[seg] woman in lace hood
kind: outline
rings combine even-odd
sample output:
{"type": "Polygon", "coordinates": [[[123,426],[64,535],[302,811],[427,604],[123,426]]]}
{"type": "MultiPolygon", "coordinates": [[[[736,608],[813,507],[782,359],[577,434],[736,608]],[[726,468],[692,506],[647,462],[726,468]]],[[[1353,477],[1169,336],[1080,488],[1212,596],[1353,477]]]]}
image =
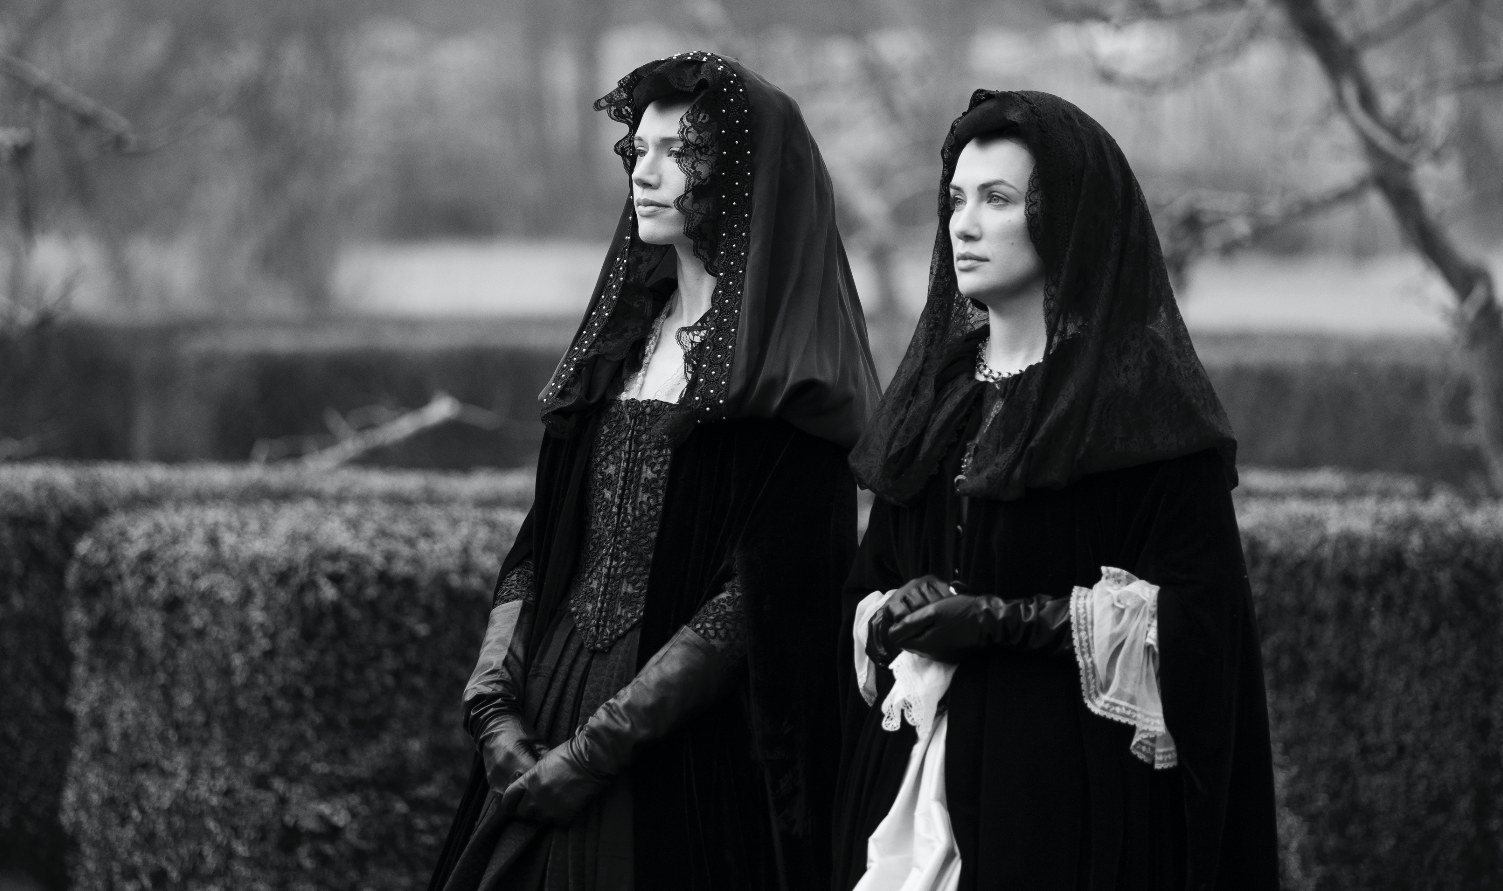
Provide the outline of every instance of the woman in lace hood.
{"type": "Polygon", "coordinates": [[[1275,888],[1277,864],[1270,748],[1257,632],[1233,507],[1235,440],[1177,311],[1149,211],[1125,158],[1106,130],[1073,105],[1044,93],[977,91],[943,143],[939,217],[927,303],[905,357],[851,461],[858,479],[879,496],[847,588],[844,696],[849,743],[840,778],[835,888],[864,891],[962,889],[1275,888]]]}
{"type": "Polygon", "coordinates": [[[632,188],[580,330],[539,398],[547,433],[539,453],[535,502],[502,568],[480,658],[465,694],[466,726],[477,742],[476,765],[431,886],[436,889],[809,888],[828,884],[833,780],[838,747],[837,682],[828,670],[840,622],[837,592],[855,548],[854,482],[845,460],[878,398],[864,323],[837,229],[829,175],[794,101],[745,67],[711,53],[688,53],[638,67],[596,105],[629,128],[618,145],[632,188]]]}

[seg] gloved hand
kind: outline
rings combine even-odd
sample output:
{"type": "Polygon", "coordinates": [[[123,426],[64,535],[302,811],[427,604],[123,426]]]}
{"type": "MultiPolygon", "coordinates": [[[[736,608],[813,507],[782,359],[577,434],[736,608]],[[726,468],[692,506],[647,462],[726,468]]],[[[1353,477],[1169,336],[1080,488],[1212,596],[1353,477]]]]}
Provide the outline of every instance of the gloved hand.
{"type": "Polygon", "coordinates": [[[942,661],[956,662],[986,647],[999,646],[1040,653],[1073,653],[1073,641],[1068,597],[1037,596],[1030,598],[1004,600],[1000,597],[956,594],[920,607],[893,624],[887,633],[892,645],[942,661]]]}
{"type": "Polygon", "coordinates": [[[520,776],[532,768],[548,750],[532,731],[520,712],[520,702],[510,701],[503,705],[498,703],[480,712],[476,718],[477,742],[489,785],[494,791],[502,791],[520,776]]]}
{"type": "Polygon", "coordinates": [[[950,595],[949,585],[933,575],[925,575],[912,580],[895,591],[869,621],[865,652],[875,662],[885,667],[890,665],[901,650],[890,637],[891,630],[897,622],[915,611],[950,595]]]}
{"type": "MultiPolygon", "coordinates": [[[[527,599],[516,599],[500,603],[492,609],[476,666],[463,694],[466,711],[465,728],[476,740],[491,790],[501,792],[518,776],[530,769],[547,749],[537,738],[524,717],[522,706],[527,657],[526,644],[532,618],[532,605],[527,599]]],[[[526,565],[512,572],[525,571],[530,577],[530,567],[526,565]]]]}
{"type": "Polygon", "coordinates": [[[502,814],[513,814],[523,820],[567,826],[587,804],[629,766],[638,745],[667,736],[696,711],[717,699],[740,658],[738,650],[709,640],[687,625],[659,650],[628,685],[597,709],[572,737],[540,758],[539,762],[504,790],[499,806],[502,814]]]}

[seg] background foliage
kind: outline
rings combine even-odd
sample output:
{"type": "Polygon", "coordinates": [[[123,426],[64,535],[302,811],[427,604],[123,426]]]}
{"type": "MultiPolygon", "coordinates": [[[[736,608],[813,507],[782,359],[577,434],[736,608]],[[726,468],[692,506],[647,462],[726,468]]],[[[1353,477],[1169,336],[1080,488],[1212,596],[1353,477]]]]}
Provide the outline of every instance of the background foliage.
{"type": "MultiPolygon", "coordinates": [[[[0,589],[9,593],[0,620],[5,726],[3,759],[25,769],[7,775],[0,821],[0,844],[56,887],[398,888],[420,885],[432,863],[471,758],[453,700],[474,658],[495,569],[526,503],[514,476],[451,477],[360,471],[319,477],[207,466],[189,471],[50,465],[0,470],[0,589]]],[[[1503,509],[1401,475],[1250,471],[1237,497],[1263,640],[1276,759],[1284,884],[1290,889],[1442,889],[1491,886],[1503,879],[1503,653],[1503,509]]]]}
{"type": "MultiPolygon", "coordinates": [[[[70,845],[59,823],[59,808],[68,764],[76,744],[75,713],[68,700],[72,688],[77,652],[65,633],[66,617],[75,606],[74,591],[65,580],[79,540],[111,515],[168,505],[175,511],[206,502],[235,502],[253,510],[288,501],[314,498],[334,510],[351,503],[360,511],[378,501],[385,512],[402,513],[408,505],[459,503],[493,512],[531,503],[531,474],[493,473],[468,476],[356,471],[314,474],[284,469],[253,470],[218,466],[112,465],[78,466],[29,464],[0,467],[0,716],[0,762],[8,766],[0,775],[0,866],[20,866],[54,887],[64,887],[64,862],[70,845]]],[[[489,544],[492,559],[497,561],[508,540],[500,534],[489,544]]]]}

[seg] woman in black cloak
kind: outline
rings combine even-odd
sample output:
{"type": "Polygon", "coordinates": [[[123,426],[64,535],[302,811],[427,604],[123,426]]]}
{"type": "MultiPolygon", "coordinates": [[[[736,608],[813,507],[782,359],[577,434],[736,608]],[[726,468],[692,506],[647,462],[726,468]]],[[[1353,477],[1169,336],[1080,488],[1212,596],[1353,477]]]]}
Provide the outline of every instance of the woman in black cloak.
{"type": "Polygon", "coordinates": [[[851,460],[858,479],[879,496],[846,590],[844,685],[847,743],[837,795],[836,889],[1264,889],[1278,886],[1271,760],[1259,643],[1233,504],[1235,441],[1178,313],[1148,208],[1124,156],[1106,130],[1072,104],[1045,93],[982,91],[952,126],[943,146],[939,220],[927,302],[905,358],[851,460]]]}
{"type": "Polygon", "coordinates": [[[617,147],[630,176],[631,194],[580,329],[540,398],[547,432],[539,454],[535,501],[502,567],[480,660],[465,692],[466,722],[480,753],[430,888],[438,889],[754,889],[822,887],[829,882],[831,809],[839,735],[834,647],[840,631],[838,590],[855,550],[855,487],[846,460],[879,395],[861,312],[835,222],[830,178],[794,101],[739,63],[709,53],[688,53],[638,67],[596,105],[629,128],[617,147]]]}

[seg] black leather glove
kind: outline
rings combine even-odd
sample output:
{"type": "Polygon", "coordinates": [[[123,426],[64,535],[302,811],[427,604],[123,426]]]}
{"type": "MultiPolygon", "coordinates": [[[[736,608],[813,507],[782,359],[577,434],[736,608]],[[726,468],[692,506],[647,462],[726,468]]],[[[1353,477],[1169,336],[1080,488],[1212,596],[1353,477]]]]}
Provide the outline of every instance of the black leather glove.
{"type": "Polygon", "coordinates": [[[956,594],[921,607],[895,623],[888,632],[892,645],[942,661],[956,662],[986,647],[999,646],[1040,653],[1073,653],[1073,639],[1070,618],[1070,598],[1041,596],[1005,600],[1000,597],[956,594]]]}
{"type": "Polygon", "coordinates": [[[476,666],[465,691],[466,729],[477,742],[491,790],[501,792],[517,777],[529,770],[547,749],[537,738],[525,719],[522,708],[527,658],[526,643],[532,618],[532,604],[525,600],[513,600],[499,604],[492,609],[476,666]]]}
{"type": "Polygon", "coordinates": [[[691,628],[684,627],[658,651],[627,686],[596,710],[575,735],[539,759],[536,765],[508,787],[500,800],[500,812],[535,822],[566,826],[597,795],[629,766],[638,745],[664,737],[680,726],[694,712],[717,699],[741,656],[738,650],[707,639],[691,628]]]}
{"type": "Polygon", "coordinates": [[[947,583],[932,575],[924,575],[907,583],[893,593],[881,609],[877,610],[868,622],[868,632],[866,642],[866,654],[875,662],[885,667],[890,665],[902,649],[891,639],[891,630],[897,622],[919,609],[950,595],[950,588],[947,583]]]}

